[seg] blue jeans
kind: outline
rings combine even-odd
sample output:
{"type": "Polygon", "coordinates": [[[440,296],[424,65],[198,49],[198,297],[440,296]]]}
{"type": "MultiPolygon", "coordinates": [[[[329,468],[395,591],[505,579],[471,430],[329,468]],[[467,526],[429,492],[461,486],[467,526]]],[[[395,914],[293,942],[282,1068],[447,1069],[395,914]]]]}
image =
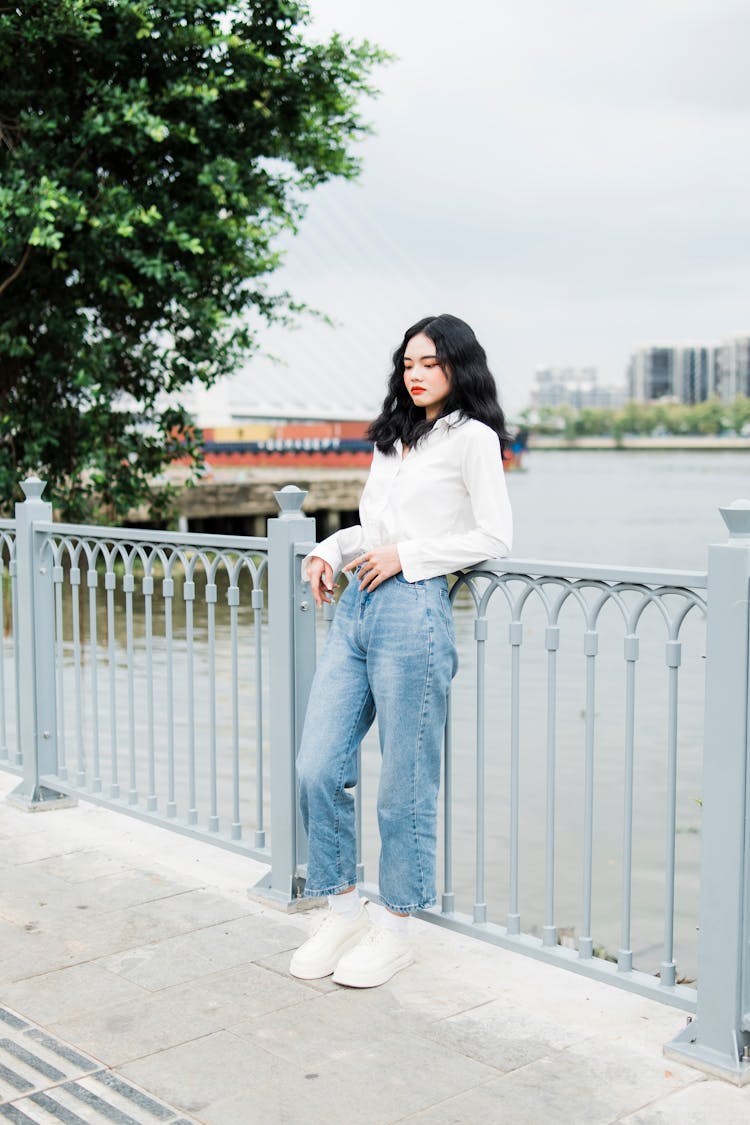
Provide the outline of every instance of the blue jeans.
{"type": "Polygon", "coordinates": [[[313,681],[298,758],[301,815],[308,837],[308,868],[305,895],[317,897],[337,893],[356,884],[356,843],[354,798],[349,789],[358,783],[356,750],[377,715],[382,761],[377,807],[381,842],[379,885],[382,902],[393,911],[405,914],[436,903],[435,866],[438,796],[448,691],[458,663],[446,578],[442,577],[408,583],[400,573],[370,592],[360,592],[356,578],[343,593],[313,681]]]}

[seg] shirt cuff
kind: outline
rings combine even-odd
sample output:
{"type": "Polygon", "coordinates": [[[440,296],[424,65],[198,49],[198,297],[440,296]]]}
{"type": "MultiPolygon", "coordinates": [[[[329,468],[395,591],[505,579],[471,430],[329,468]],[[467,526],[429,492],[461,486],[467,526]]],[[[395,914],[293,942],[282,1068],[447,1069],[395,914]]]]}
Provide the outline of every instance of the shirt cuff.
{"type": "Polygon", "coordinates": [[[399,542],[396,545],[404,578],[409,582],[413,582],[418,581],[426,577],[423,566],[420,566],[418,554],[418,549],[415,551],[415,544],[407,540],[399,542]]]}
{"type": "Polygon", "coordinates": [[[302,560],[301,567],[301,577],[304,582],[309,581],[309,564],[313,557],[321,558],[326,562],[330,564],[333,570],[333,580],[335,581],[342,567],[342,554],[335,540],[331,540],[321,545],[316,545],[314,549],[302,560]]]}

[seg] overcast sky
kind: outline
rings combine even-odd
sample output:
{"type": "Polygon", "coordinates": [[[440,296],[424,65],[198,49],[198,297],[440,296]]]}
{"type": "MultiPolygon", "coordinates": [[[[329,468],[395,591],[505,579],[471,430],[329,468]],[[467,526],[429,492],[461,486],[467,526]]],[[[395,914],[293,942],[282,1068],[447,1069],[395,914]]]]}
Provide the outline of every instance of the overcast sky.
{"type": "MultiPolygon", "coordinates": [[[[278,281],[337,320],[336,330],[306,325],[293,334],[271,333],[269,345],[289,365],[272,377],[279,394],[349,405],[352,413],[379,406],[391,353],[407,326],[425,314],[450,311],[470,321],[487,351],[508,411],[525,406],[537,365],[595,365],[603,382],[622,383],[628,354],[639,344],[656,340],[716,340],[750,328],[750,65],[750,3],[746,0],[359,0],[312,0],[313,35],[324,37],[334,30],[378,43],[399,57],[377,74],[382,96],[363,107],[376,132],[360,148],[365,168],[358,184],[329,184],[316,193],[278,281]]],[[[251,398],[269,385],[268,365],[256,360],[242,377],[251,398]]]]}

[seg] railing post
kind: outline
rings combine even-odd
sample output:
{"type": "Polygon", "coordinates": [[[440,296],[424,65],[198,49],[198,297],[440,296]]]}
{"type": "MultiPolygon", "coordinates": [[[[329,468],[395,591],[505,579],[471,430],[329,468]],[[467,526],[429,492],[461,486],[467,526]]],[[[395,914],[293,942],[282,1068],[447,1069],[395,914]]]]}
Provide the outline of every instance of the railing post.
{"type": "Polygon", "coordinates": [[[58,808],[75,804],[75,800],[43,786],[39,778],[57,773],[57,742],[53,576],[51,560],[39,552],[34,533],[35,521],[52,521],[52,504],[41,500],[46,483],[33,476],[20,483],[26,500],[15,505],[18,609],[17,662],[16,669],[19,680],[18,740],[23,759],[23,781],[8,797],[12,802],[31,811],[46,808],[58,808]]]}
{"type": "Polygon", "coordinates": [[[289,484],[274,494],[280,509],[280,516],[268,520],[269,646],[270,654],[270,731],[271,871],[252,891],[254,895],[288,908],[302,905],[303,874],[299,871],[306,858],[306,847],[298,813],[296,774],[296,757],[315,660],[315,605],[300,577],[300,546],[311,547],[315,540],[315,520],[303,515],[300,508],[307,493],[289,484]]]}
{"type": "Polygon", "coordinates": [[[748,697],[750,685],[750,500],[738,500],[721,512],[730,533],[729,543],[709,547],[704,760],[702,802],[702,847],[697,1018],[664,1049],[667,1055],[743,1085],[750,1080],[750,841],[750,778],[748,768],[748,697]]]}

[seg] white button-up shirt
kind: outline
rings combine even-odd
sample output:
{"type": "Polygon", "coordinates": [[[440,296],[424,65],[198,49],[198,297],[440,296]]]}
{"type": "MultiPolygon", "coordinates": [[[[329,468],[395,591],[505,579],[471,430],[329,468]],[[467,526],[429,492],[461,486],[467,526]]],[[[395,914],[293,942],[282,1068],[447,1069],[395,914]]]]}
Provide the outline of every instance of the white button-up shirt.
{"type": "Polygon", "coordinates": [[[331,564],[335,575],[346,565],[365,552],[379,546],[396,543],[404,576],[410,582],[446,574],[490,558],[508,555],[512,542],[512,514],[505,481],[499,440],[495,432],[484,424],[455,412],[438,420],[424,439],[404,455],[400,440],[389,455],[375,449],[371,469],[360,502],[360,524],[339,530],[319,544],[302,563],[302,576],[306,579],[309,560],[314,555],[331,564]]]}

